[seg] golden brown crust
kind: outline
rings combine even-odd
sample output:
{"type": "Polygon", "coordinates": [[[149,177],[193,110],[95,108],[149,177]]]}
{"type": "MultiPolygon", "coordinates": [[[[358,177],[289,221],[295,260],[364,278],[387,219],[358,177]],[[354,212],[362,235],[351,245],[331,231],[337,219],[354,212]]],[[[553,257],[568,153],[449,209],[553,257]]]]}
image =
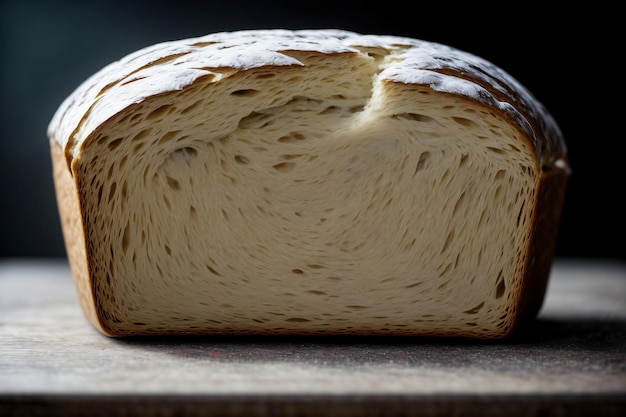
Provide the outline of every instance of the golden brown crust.
{"type": "Polygon", "coordinates": [[[523,285],[520,295],[520,300],[516,319],[521,323],[534,318],[541,309],[555,253],[561,214],[564,202],[567,183],[569,178],[569,170],[557,167],[550,169],[544,170],[537,188],[537,196],[534,208],[534,214],[528,247],[526,252],[525,267],[522,280],[523,285]]]}
{"type": "Polygon", "coordinates": [[[101,332],[106,333],[101,324],[96,310],[92,277],[90,272],[85,241],[85,232],[79,196],[75,180],[70,173],[64,153],[59,144],[52,140],[50,143],[55,191],[67,255],[78,295],[80,305],[88,321],[101,332]]]}

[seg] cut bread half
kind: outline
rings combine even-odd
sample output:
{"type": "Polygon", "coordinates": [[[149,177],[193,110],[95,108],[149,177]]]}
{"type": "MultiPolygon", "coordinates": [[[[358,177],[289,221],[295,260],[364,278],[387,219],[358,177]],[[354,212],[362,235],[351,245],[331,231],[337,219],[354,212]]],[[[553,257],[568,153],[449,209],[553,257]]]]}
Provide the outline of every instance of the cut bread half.
{"type": "Polygon", "coordinates": [[[541,306],[553,257],[569,167],[562,133],[546,109],[507,73],[478,57],[441,45],[413,39],[330,30],[254,30],[224,33],[154,45],[111,64],[83,83],[60,107],[49,125],[55,184],[67,252],[83,310],[92,324],[108,336],[208,334],[369,335],[404,335],[503,338],[524,320],[535,316],[541,306]]]}

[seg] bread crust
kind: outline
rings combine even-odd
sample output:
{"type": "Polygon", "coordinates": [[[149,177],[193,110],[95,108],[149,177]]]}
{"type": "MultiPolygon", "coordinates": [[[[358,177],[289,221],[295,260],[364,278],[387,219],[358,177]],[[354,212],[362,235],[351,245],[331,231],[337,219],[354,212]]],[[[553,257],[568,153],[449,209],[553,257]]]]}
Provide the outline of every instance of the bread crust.
{"type": "Polygon", "coordinates": [[[524,269],[517,322],[512,328],[516,328],[521,324],[535,318],[542,306],[556,249],[556,237],[558,236],[561,214],[564,204],[568,180],[568,172],[561,169],[549,169],[543,171],[537,188],[537,198],[534,205],[532,226],[528,245],[527,254],[524,260],[524,269]]]}
{"type": "Polygon", "coordinates": [[[94,286],[90,269],[90,260],[87,254],[87,246],[85,236],[85,228],[79,194],[75,180],[67,166],[67,162],[62,147],[57,143],[51,140],[50,147],[52,162],[54,183],[58,208],[66,251],[80,306],[87,320],[96,328],[104,334],[113,335],[102,326],[98,305],[94,291],[94,286]]]}
{"type": "Polygon", "coordinates": [[[556,121],[543,105],[524,87],[508,73],[480,57],[436,43],[396,36],[366,35],[340,30],[253,30],[247,31],[214,33],[201,37],[161,43],[143,49],[107,66],[82,83],[60,106],[49,124],[48,136],[63,146],[69,160],[81,149],[75,146],[86,141],[106,121],[127,108],[157,95],[180,90],[207,76],[215,77],[216,83],[223,77],[255,68],[269,67],[302,66],[302,62],[290,56],[294,52],[302,56],[321,54],[326,55],[355,53],[383,48],[404,50],[401,58],[383,71],[380,80],[426,86],[440,93],[448,93],[486,104],[493,111],[500,112],[515,120],[525,132],[536,152],[541,165],[549,166],[566,156],[566,145],[556,121]],[[164,63],[168,64],[168,72],[161,69],[164,63]],[[238,51],[232,53],[222,52],[233,48],[238,51]]]}

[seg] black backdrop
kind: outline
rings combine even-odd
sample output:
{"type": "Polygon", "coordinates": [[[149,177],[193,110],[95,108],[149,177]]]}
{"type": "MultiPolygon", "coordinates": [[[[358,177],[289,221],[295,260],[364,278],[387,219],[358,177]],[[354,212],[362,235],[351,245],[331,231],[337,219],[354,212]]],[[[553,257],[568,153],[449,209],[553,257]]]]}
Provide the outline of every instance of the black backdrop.
{"type": "Polygon", "coordinates": [[[619,64],[625,48],[619,44],[619,12],[615,8],[597,3],[564,9],[506,2],[500,7],[488,9],[475,3],[381,1],[377,3],[328,1],[173,1],[70,1],[0,0],[0,54],[2,58],[0,94],[0,257],[65,256],[54,196],[46,127],[52,115],[60,103],[80,82],[103,66],[137,49],[161,41],[202,35],[209,32],[259,28],[341,28],[360,32],[409,36],[448,44],[484,57],[508,71],[532,92],[554,115],[565,135],[573,168],[567,195],[557,248],[557,256],[626,259],[625,253],[623,147],[624,135],[618,128],[623,122],[624,74],[619,64]]]}

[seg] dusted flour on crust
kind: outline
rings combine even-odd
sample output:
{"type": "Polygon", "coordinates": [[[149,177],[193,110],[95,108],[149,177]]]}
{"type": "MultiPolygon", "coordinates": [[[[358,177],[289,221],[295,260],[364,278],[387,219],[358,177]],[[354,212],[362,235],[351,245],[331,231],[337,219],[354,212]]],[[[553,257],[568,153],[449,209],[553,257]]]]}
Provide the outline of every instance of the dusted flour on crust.
{"type": "Polygon", "coordinates": [[[408,84],[427,85],[438,92],[462,95],[501,109],[526,127],[543,164],[548,158],[565,154],[565,146],[557,126],[551,116],[531,94],[507,73],[482,58],[441,44],[403,37],[375,35],[363,35],[346,31],[329,29],[325,30],[256,30],[215,33],[200,37],[161,43],[135,52],[99,71],[78,88],[60,107],[51,122],[48,134],[64,147],[70,144],[73,150],[86,136],[109,118],[127,107],[153,95],[181,89],[208,74],[215,76],[214,81],[219,82],[223,69],[245,70],[258,67],[304,65],[288,53],[292,50],[318,52],[325,54],[372,52],[390,57],[381,66],[374,83],[386,80],[408,84]]]}

